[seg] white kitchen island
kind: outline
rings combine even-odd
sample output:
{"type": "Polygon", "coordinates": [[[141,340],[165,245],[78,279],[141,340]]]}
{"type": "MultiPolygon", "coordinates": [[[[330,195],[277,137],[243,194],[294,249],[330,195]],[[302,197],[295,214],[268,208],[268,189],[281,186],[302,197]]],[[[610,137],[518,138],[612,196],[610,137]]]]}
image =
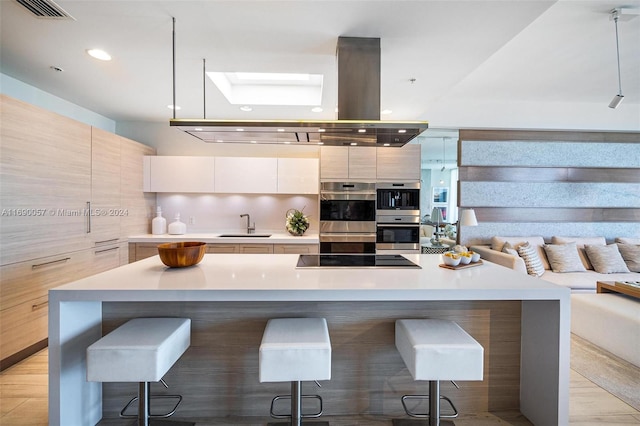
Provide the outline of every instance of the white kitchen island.
{"type": "Polygon", "coordinates": [[[184,407],[175,415],[185,417],[239,415],[257,415],[268,421],[268,406],[271,396],[289,390],[273,384],[259,384],[257,378],[257,356],[260,337],[267,318],[281,316],[325,316],[329,324],[333,350],[333,380],[322,384],[326,414],[401,415],[400,394],[416,389],[393,344],[393,322],[396,318],[439,317],[454,319],[485,347],[485,381],[464,383],[456,404],[461,412],[519,409],[534,425],[568,425],[568,399],[570,328],[570,294],[568,290],[487,262],[477,267],[453,271],[438,267],[441,255],[405,255],[420,264],[421,269],[296,268],[297,255],[246,255],[208,254],[198,266],[181,269],[166,269],[157,256],[55,288],[49,292],[49,425],[54,426],[93,425],[114,413],[122,396],[136,390],[111,384],[90,383],[85,380],[85,349],[105,333],[133,316],[189,316],[193,319],[192,346],[173,368],[169,384],[184,396],[184,407]]]}

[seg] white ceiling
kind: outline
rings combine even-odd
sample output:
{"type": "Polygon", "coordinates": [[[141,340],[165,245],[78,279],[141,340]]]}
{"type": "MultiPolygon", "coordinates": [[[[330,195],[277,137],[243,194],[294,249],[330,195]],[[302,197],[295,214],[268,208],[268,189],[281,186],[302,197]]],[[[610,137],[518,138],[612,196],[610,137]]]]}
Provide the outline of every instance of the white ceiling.
{"type": "Polygon", "coordinates": [[[182,107],[176,118],[203,118],[203,57],[208,71],[291,72],[324,73],[323,113],[312,113],[309,107],[256,106],[248,113],[229,103],[210,82],[206,82],[207,118],[242,119],[334,119],[337,100],[335,48],[338,36],[381,38],[382,62],[381,107],[393,110],[390,120],[428,120],[434,128],[490,127],[640,130],[640,17],[619,22],[623,93],[626,100],[614,111],[606,106],[618,90],[614,23],[608,19],[611,8],[622,6],[640,8],[640,0],[486,1],[482,0],[460,1],[319,1],[309,0],[287,1],[94,1],[57,1],[75,20],[39,20],[13,0],[0,0],[1,35],[0,72],[117,121],[167,121],[173,113],[166,106],[172,103],[172,17],[176,17],[176,40],[177,104],[182,107]],[[86,55],[86,48],[101,47],[114,56],[111,62],[99,62],[86,55]],[[55,72],[50,66],[62,67],[63,72],[55,72]]]}

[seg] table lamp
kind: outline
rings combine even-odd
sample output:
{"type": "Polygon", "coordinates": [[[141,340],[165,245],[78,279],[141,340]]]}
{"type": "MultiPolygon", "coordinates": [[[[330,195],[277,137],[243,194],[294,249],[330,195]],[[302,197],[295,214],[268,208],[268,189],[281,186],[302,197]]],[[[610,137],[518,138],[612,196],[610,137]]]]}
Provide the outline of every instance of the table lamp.
{"type": "Polygon", "coordinates": [[[440,239],[440,224],[444,221],[441,208],[434,207],[431,214],[431,221],[435,226],[434,236],[431,240],[431,244],[434,246],[442,246],[440,239]]]}
{"type": "Polygon", "coordinates": [[[473,209],[463,209],[461,213],[460,217],[457,223],[456,236],[456,244],[459,245],[460,243],[460,228],[463,226],[478,226],[477,218],[473,209]]]}

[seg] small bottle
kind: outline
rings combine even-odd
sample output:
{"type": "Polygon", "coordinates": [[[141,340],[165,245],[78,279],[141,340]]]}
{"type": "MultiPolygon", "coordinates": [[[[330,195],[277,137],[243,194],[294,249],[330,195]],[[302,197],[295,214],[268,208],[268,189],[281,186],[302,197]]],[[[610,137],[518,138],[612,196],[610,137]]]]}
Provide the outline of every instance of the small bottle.
{"type": "Polygon", "coordinates": [[[168,233],[174,235],[182,235],[186,233],[186,224],[180,221],[180,215],[178,212],[175,217],[175,221],[168,225],[168,233]]]}
{"type": "Polygon", "coordinates": [[[159,205],[157,208],[157,215],[152,221],[152,234],[157,235],[161,235],[167,233],[167,226],[166,219],[162,215],[161,207],[159,205]]]}

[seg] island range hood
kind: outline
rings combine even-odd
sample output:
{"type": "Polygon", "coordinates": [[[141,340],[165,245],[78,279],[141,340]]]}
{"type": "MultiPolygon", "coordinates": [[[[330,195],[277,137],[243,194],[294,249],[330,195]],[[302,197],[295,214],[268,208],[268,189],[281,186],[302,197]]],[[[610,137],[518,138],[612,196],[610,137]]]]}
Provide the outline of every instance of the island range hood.
{"type": "Polygon", "coordinates": [[[224,120],[202,119],[172,119],[169,124],[205,142],[280,144],[346,146],[384,146],[399,147],[405,145],[429,127],[427,121],[380,121],[380,38],[365,38],[339,37],[337,47],[338,77],[338,120],[224,120]]]}

